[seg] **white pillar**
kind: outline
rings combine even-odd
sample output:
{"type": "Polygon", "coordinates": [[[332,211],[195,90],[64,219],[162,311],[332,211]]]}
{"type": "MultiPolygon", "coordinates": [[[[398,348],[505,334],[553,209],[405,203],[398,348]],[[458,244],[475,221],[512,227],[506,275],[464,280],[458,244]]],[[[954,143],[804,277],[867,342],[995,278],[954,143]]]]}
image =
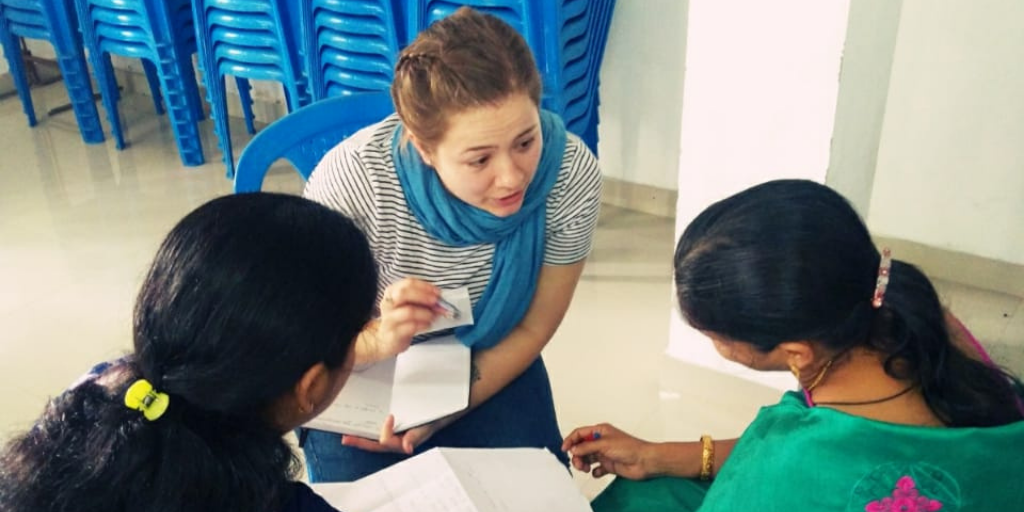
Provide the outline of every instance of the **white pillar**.
{"type": "MultiPolygon", "coordinates": [[[[780,178],[802,178],[825,182],[838,97],[840,68],[849,14],[849,0],[691,0],[687,31],[685,81],[683,94],[676,238],[698,213],[714,202],[757,183],[780,178]]],[[[672,357],[784,389],[794,387],[792,375],[756,372],[723,360],[704,336],[683,323],[677,311],[673,311],[667,352],[672,357]]]]}

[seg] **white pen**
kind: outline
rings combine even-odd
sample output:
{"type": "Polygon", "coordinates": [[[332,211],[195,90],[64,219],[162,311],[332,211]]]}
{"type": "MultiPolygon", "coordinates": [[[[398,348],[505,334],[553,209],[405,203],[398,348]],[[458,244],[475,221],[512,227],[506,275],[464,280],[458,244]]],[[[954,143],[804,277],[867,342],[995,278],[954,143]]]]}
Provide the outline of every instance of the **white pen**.
{"type": "Polygon", "coordinates": [[[445,316],[452,319],[458,319],[461,315],[461,314],[457,307],[452,304],[446,300],[442,297],[438,297],[438,302],[443,308],[447,310],[447,314],[445,316]]]}

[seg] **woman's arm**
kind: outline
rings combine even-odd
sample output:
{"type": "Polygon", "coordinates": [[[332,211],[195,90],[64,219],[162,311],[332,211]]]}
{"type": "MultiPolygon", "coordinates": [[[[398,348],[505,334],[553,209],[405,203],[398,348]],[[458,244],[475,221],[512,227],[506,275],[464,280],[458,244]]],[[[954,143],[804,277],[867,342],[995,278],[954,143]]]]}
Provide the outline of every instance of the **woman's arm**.
{"type": "MultiPolygon", "coordinates": [[[[608,424],[575,428],[566,438],[561,448],[572,453],[571,463],[578,470],[590,473],[596,478],[612,474],[635,480],[666,476],[685,478],[699,478],[703,460],[703,447],[701,442],[671,442],[655,443],[636,438],[608,424]]],[[[728,458],[737,439],[714,440],[714,463],[712,467],[712,476],[717,474],[728,458]]]]}
{"type": "Polygon", "coordinates": [[[581,261],[570,265],[555,266],[545,265],[541,268],[535,294],[524,317],[505,339],[494,346],[474,353],[469,409],[484,403],[525,371],[538,356],[557,330],[569,306],[585,263],[581,261]]]}
{"type": "MultiPolygon", "coordinates": [[[[524,317],[505,339],[492,347],[475,353],[472,362],[470,399],[467,409],[420,427],[414,428],[398,436],[393,430],[394,421],[393,416],[386,421],[379,441],[343,435],[343,444],[373,451],[391,451],[411,454],[416,447],[426,441],[435,432],[455,421],[467,412],[488,400],[526,370],[539,355],[559,326],[569,306],[584,265],[584,260],[570,265],[545,265],[541,268],[534,297],[524,317]]],[[[375,341],[369,341],[364,348],[364,359],[360,359],[357,344],[357,362],[365,361],[368,354],[390,352],[391,348],[381,352],[374,348],[375,341]]],[[[418,304],[436,304],[419,295],[421,291],[416,294],[418,304]]],[[[391,303],[405,305],[406,298],[395,297],[391,303]]]]}

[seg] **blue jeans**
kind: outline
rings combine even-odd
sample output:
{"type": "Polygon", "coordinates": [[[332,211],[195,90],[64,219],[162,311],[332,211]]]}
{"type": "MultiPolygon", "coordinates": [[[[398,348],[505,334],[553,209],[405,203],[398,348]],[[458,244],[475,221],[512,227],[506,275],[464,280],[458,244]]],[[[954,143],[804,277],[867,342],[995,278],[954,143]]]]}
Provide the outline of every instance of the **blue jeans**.
{"type": "MultiPolygon", "coordinates": [[[[415,450],[420,453],[434,447],[531,447],[546,448],[567,465],[569,460],[560,449],[562,439],[556,418],[550,382],[542,360],[539,356],[522,374],[490,399],[452,424],[437,432],[425,443],[415,450]]],[[[402,454],[370,452],[341,445],[341,435],[310,429],[303,444],[309,482],[343,482],[356,480],[408,458],[402,454]]]]}

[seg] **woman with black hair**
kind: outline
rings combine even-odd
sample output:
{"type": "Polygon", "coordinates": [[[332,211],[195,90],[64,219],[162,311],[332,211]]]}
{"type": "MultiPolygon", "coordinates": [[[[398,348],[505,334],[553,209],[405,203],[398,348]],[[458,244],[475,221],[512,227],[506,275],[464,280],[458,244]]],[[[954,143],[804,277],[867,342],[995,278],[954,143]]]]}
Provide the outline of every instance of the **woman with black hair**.
{"type": "Polygon", "coordinates": [[[300,466],[282,435],[321,412],[339,392],[351,369],[353,340],[370,318],[377,291],[376,268],[365,237],[349,218],[303,198],[276,194],[250,194],[217,198],[187,215],[164,240],[142,286],[134,314],[134,351],[123,359],[100,365],[51,403],[30,431],[12,440],[0,455],[0,509],[4,512],[84,511],[225,512],[333,511],[307,487],[294,481],[300,466]]]}
{"type": "Polygon", "coordinates": [[[1013,483],[1024,473],[1024,427],[1020,380],[995,366],[969,332],[944,310],[930,281],[915,267],[876,249],[865,225],[842,196],[818,183],[785,179],[759,185],[712,205],[687,226],[675,253],[675,284],[680,308],[687,322],[708,336],[723,357],[761,371],[792,370],[803,390],[786,393],[779,404],[764,408],[738,440],[715,441],[709,435],[693,443],[648,443],[605,424],[578,428],[566,438],[563,448],[572,452],[574,466],[597,477],[612,473],[621,476],[593,502],[595,510],[687,510],[716,511],[759,510],[901,511],[1024,510],[1024,488],[1013,483]]]}

